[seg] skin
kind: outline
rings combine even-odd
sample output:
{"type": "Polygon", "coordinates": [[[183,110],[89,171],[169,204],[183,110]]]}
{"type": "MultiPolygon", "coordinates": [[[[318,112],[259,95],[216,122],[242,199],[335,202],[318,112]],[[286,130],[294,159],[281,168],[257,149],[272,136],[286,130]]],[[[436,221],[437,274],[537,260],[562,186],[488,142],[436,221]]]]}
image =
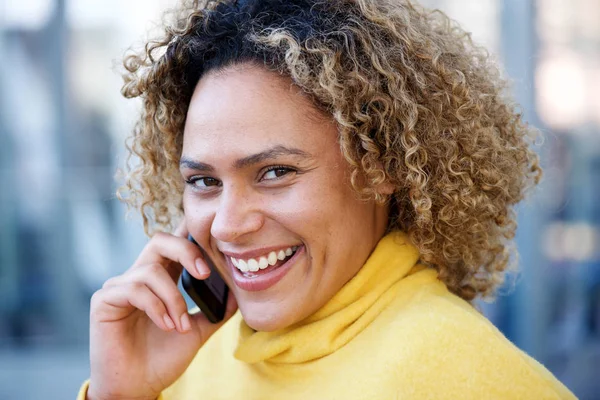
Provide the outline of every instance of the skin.
{"type": "Polygon", "coordinates": [[[187,182],[183,198],[186,218],[190,231],[196,240],[209,254],[236,297],[245,321],[255,330],[272,331],[289,326],[312,314],[321,307],[349,280],[358,272],[385,231],[387,222],[387,208],[372,201],[360,201],[349,184],[349,168],[341,153],[337,140],[337,127],[331,118],[318,112],[291,82],[259,67],[248,65],[237,66],[205,76],[197,85],[191,101],[186,122],[182,155],[181,174],[187,182]],[[233,283],[231,270],[223,252],[241,253],[274,246],[283,248],[303,244],[305,251],[284,278],[272,287],[258,292],[244,291],[233,283]],[[254,163],[238,165],[241,160],[275,148],[286,148],[302,154],[276,154],[254,163]],[[273,171],[268,169],[277,166],[286,167],[273,171]]]}
{"type": "MultiPolygon", "coordinates": [[[[154,399],[184,372],[201,346],[224,323],[212,324],[201,314],[188,315],[185,302],[175,285],[184,267],[197,279],[205,279],[210,272],[199,249],[186,239],[189,232],[206,251],[231,289],[224,322],[233,315],[238,305],[247,323],[256,330],[269,331],[285,328],[307,317],[325,304],[362,266],[385,231],[388,213],[386,206],[359,200],[349,185],[349,169],[339,149],[336,126],[332,119],[316,110],[290,81],[256,66],[240,65],[206,75],[198,84],[190,103],[184,134],[181,173],[186,182],[183,198],[185,217],[176,232],[155,234],[133,265],[123,274],[110,279],[92,297],[90,319],[90,352],[91,374],[87,399],[154,399]],[[301,253],[286,276],[272,287],[256,292],[242,290],[233,283],[231,269],[223,252],[241,253],[265,247],[303,245],[301,253]]],[[[386,184],[376,189],[389,195],[394,188],[386,184]]]]}
{"type": "MultiPolygon", "coordinates": [[[[200,267],[204,274],[198,272],[196,264],[201,258],[200,250],[187,239],[187,230],[183,222],[174,234],[160,233],[155,235],[144,248],[136,261],[124,274],[111,278],[92,296],[90,316],[90,384],[87,394],[89,400],[135,400],[155,399],[184,372],[203,343],[224,323],[211,324],[203,314],[188,315],[186,304],[176,285],[177,279],[185,267],[197,279],[207,278],[207,266],[201,262],[200,267]]],[[[230,296],[224,322],[231,317],[237,308],[234,297],[230,296]]]]}

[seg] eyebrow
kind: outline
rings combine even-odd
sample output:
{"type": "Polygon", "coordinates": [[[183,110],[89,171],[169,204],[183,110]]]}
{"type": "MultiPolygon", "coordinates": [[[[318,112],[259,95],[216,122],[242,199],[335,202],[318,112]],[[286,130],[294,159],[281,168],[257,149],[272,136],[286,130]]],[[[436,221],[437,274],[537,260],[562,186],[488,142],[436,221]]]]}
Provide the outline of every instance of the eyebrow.
{"type": "MultiPolygon", "coordinates": [[[[241,169],[263,162],[263,161],[275,159],[281,156],[291,155],[306,158],[311,158],[310,154],[300,149],[287,147],[280,145],[279,145],[256,154],[250,155],[237,160],[233,164],[234,168],[241,169]]],[[[182,157],[180,161],[180,168],[184,167],[200,171],[209,172],[213,172],[215,168],[210,165],[205,163],[195,161],[186,157],[182,157]]]]}

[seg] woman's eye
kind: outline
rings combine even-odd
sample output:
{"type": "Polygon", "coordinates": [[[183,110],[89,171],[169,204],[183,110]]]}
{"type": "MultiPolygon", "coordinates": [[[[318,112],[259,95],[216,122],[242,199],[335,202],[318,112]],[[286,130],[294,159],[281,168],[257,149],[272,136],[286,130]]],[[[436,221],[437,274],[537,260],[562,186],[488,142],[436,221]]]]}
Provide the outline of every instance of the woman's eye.
{"type": "Polygon", "coordinates": [[[285,167],[275,167],[265,172],[262,179],[265,180],[271,180],[279,178],[294,171],[293,169],[285,167]]]}
{"type": "Polygon", "coordinates": [[[193,177],[185,181],[189,184],[198,188],[204,188],[209,187],[220,186],[220,181],[214,178],[208,177],[193,177]]]}

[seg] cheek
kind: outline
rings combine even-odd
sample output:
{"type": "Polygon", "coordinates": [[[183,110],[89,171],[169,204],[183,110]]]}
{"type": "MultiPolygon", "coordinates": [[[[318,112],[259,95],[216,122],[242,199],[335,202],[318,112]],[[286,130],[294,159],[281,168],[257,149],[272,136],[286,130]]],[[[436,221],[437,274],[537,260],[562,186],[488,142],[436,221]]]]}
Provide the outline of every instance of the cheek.
{"type": "Polygon", "coordinates": [[[204,248],[208,247],[210,240],[210,231],[212,222],[214,218],[214,212],[210,206],[205,204],[201,206],[195,203],[192,199],[187,199],[184,195],[184,200],[183,205],[186,223],[188,231],[198,242],[204,248]]]}
{"type": "Polygon", "coordinates": [[[329,202],[333,200],[324,191],[322,184],[307,180],[306,182],[300,182],[282,193],[264,196],[262,200],[262,209],[267,218],[276,222],[280,225],[299,236],[304,240],[312,239],[320,235],[327,224],[329,202]]]}

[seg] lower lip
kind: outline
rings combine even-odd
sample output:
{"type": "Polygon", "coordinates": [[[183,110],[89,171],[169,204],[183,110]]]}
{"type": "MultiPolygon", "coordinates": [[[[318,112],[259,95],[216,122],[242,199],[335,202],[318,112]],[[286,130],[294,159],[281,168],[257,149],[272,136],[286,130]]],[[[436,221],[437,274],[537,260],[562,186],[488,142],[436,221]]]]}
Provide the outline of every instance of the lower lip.
{"type": "Polygon", "coordinates": [[[267,273],[251,278],[244,276],[241,271],[232,264],[230,259],[228,259],[228,263],[232,269],[233,282],[241,289],[247,291],[260,291],[265,290],[271,287],[281,280],[286,275],[296,262],[299,257],[304,253],[304,246],[300,246],[296,251],[292,257],[279,267],[267,273]]]}

